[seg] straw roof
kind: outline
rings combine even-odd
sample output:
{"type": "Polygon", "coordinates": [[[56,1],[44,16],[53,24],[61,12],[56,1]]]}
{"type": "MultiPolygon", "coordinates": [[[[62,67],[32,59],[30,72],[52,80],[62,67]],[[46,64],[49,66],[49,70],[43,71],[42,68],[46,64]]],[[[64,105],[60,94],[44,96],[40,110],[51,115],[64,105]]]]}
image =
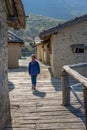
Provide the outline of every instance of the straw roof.
{"type": "Polygon", "coordinates": [[[25,13],[23,5],[21,0],[5,0],[6,11],[7,15],[8,24],[10,27],[14,27],[16,29],[24,28],[25,26],[25,13]]]}

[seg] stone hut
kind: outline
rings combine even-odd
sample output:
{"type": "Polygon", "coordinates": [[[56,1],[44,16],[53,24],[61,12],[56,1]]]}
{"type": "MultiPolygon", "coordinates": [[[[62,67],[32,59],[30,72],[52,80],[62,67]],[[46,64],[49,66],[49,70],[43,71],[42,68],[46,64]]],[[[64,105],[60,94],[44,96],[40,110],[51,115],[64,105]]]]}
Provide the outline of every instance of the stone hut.
{"type": "Polygon", "coordinates": [[[50,64],[50,45],[49,47],[50,43],[49,45],[49,40],[42,40],[38,37],[36,37],[34,43],[33,47],[36,47],[36,51],[37,59],[41,61],[46,64],[50,64]]]}
{"type": "Polygon", "coordinates": [[[20,58],[22,54],[21,53],[22,46],[24,45],[24,41],[21,39],[15,34],[10,31],[8,31],[8,68],[14,68],[19,67],[19,58],[20,58]]]}
{"type": "Polygon", "coordinates": [[[25,26],[25,14],[22,2],[20,1],[22,0],[0,0],[0,130],[6,129],[5,128],[6,124],[9,119],[10,119],[9,104],[8,87],[8,73],[7,75],[8,69],[8,40],[7,42],[8,38],[8,27],[14,27],[16,29],[24,28],[25,26]]]}
{"type": "Polygon", "coordinates": [[[51,71],[54,77],[57,77],[61,75],[62,66],[72,64],[83,62],[87,62],[87,15],[82,15],[84,16],[76,17],[75,19],[68,21],[53,28],[51,28],[40,33],[39,35],[40,39],[45,41],[47,40],[49,41],[48,45],[50,48],[50,59],[51,71]]]}

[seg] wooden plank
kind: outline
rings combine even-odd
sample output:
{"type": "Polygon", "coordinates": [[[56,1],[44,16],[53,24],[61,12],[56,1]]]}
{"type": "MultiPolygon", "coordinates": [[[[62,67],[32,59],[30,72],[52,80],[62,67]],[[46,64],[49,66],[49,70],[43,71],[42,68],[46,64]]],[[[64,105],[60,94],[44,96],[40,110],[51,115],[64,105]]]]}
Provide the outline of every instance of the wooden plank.
{"type": "Polygon", "coordinates": [[[60,128],[63,129],[65,128],[66,130],[66,128],[72,130],[70,129],[74,129],[77,128],[78,130],[81,129],[85,130],[85,127],[82,126],[84,125],[79,123],[75,122],[77,123],[48,123],[50,124],[46,123],[41,124],[43,123],[41,123],[36,125],[37,127],[36,126],[37,130],[43,130],[44,127],[46,129],[44,130],[52,129],[56,130],[54,129],[59,129],[60,130],[60,128]]]}
{"type": "MultiPolygon", "coordinates": [[[[65,107],[61,105],[62,101],[61,81],[61,79],[58,79],[50,78],[50,74],[45,65],[41,64],[41,69],[43,70],[39,76],[37,86],[38,87],[36,92],[33,93],[31,89],[31,82],[30,78],[27,74],[26,75],[27,71],[20,70],[22,69],[22,67],[17,69],[10,70],[9,75],[9,79],[12,83],[14,86],[14,88],[9,92],[11,113],[11,117],[12,121],[11,122],[11,126],[7,125],[7,130],[59,130],[85,130],[85,126],[84,122],[85,118],[83,111],[79,109],[80,105],[75,98],[71,92],[71,97],[72,105],[74,106],[69,106],[65,107]],[[44,92],[45,94],[45,96],[41,96],[44,92]],[[46,78],[46,79],[44,78],[45,76],[46,78]]],[[[29,60],[20,60],[22,66],[26,66],[29,60]]],[[[77,90],[78,94],[82,97],[82,92],[77,90]]],[[[9,83],[9,84],[11,88],[11,83],[9,83]]],[[[72,81],[73,83],[75,82],[73,81],[72,81]]]]}
{"type": "Polygon", "coordinates": [[[72,69],[68,66],[64,66],[63,68],[68,74],[72,76],[78,81],[85,87],[87,87],[87,78],[86,78],[83,76],[79,74],[79,73],[72,69]]]}

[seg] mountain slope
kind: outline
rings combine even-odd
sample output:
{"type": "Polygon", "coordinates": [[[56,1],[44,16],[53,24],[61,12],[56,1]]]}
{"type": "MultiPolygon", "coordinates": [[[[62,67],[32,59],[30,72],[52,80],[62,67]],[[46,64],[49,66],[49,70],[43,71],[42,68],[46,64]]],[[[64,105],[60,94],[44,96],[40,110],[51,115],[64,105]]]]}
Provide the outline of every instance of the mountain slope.
{"type": "Polygon", "coordinates": [[[35,38],[35,36],[38,36],[40,32],[46,29],[56,26],[63,21],[63,20],[51,18],[39,15],[36,15],[30,14],[28,18],[27,19],[26,24],[26,28],[23,30],[16,31],[14,30],[15,33],[26,41],[28,42],[35,38]]]}
{"type": "Polygon", "coordinates": [[[30,51],[32,51],[32,49],[30,45],[33,41],[34,43],[34,38],[39,35],[40,32],[46,29],[56,26],[64,20],[55,19],[51,18],[38,15],[36,15],[30,14],[28,18],[27,19],[26,24],[26,28],[21,30],[16,30],[18,31],[11,29],[11,31],[15,33],[21,38],[25,41],[25,46],[26,44],[27,48],[29,48],[30,51]]]}

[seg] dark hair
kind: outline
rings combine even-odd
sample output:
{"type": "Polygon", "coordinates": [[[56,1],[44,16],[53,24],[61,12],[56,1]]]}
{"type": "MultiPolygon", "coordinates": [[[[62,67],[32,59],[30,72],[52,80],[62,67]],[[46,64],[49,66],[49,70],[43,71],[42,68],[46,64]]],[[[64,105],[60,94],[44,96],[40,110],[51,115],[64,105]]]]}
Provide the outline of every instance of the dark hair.
{"type": "Polygon", "coordinates": [[[35,59],[37,57],[35,56],[37,55],[33,54],[30,56],[33,57],[35,59]]]}

